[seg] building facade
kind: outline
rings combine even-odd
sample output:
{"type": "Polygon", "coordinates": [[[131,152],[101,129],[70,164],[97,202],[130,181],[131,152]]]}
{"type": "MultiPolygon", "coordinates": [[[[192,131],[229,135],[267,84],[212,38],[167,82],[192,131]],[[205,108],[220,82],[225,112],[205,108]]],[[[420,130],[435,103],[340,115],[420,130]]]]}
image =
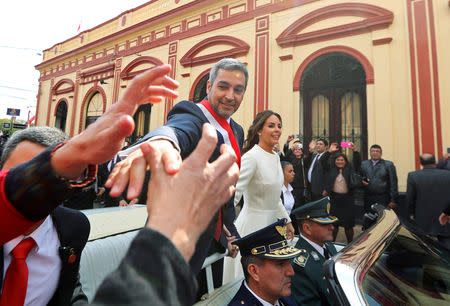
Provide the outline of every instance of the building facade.
{"type": "Polygon", "coordinates": [[[418,155],[428,151],[440,157],[450,144],[450,110],[450,58],[447,53],[450,48],[450,2],[446,0],[367,0],[351,1],[329,0],[243,0],[222,1],[200,0],[153,0],[55,45],[44,51],[43,62],[36,66],[40,75],[36,125],[58,126],[72,136],[78,134],[104,112],[106,108],[119,99],[133,76],[146,69],[162,63],[169,63],[173,67],[172,76],[180,82],[179,100],[141,107],[135,115],[136,129],[130,140],[134,141],[152,129],[163,124],[167,113],[174,104],[184,99],[199,101],[204,97],[208,73],[212,64],[223,57],[233,57],[245,62],[249,70],[249,82],[243,103],[233,118],[247,129],[258,111],[269,109],[279,112],[283,119],[283,141],[291,134],[298,134],[306,142],[315,137],[325,137],[332,141],[354,141],[366,158],[368,154],[368,147],[375,143],[382,145],[384,158],[394,161],[397,167],[400,190],[405,190],[407,172],[419,168],[418,155]]]}

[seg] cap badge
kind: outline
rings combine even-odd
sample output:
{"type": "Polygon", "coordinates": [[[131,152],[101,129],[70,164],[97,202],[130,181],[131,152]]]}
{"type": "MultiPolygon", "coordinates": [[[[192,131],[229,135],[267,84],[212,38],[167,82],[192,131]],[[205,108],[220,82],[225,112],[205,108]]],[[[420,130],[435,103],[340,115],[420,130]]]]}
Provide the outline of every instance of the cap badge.
{"type": "Polygon", "coordinates": [[[287,232],[286,226],[275,226],[276,229],[280,235],[286,238],[287,232]]]}

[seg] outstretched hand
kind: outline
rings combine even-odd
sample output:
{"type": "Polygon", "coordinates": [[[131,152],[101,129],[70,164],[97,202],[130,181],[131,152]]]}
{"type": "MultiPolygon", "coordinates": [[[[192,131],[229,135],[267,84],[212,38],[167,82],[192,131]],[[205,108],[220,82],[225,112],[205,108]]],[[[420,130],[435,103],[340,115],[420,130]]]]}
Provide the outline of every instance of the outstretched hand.
{"type": "MultiPolygon", "coordinates": [[[[110,195],[114,197],[119,195],[124,191],[128,184],[127,198],[132,199],[137,197],[140,195],[145,178],[145,175],[148,168],[147,162],[141,150],[136,150],[125,159],[115,165],[114,169],[111,172],[105,185],[106,187],[111,188],[110,195]]],[[[157,163],[161,163],[168,174],[173,174],[177,172],[181,165],[181,157],[178,151],[175,149],[170,141],[163,139],[156,140],[149,140],[152,144],[153,148],[159,151],[157,163]]]]}
{"type": "Polygon", "coordinates": [[[239,177],[239,172],[234,151],[229,145],[221,145],[221,154],[218,159],[211,163],[208,161],[217,144],[217,133],[211,125],[204,124],[202,137],[193,153],[183,161],[179,172],[170,175],[164,170],[164,165],[159,162],[162,152],[151,142],[142,143],[140,147],[151,170],[151,176],[148,188],[147,202],[148,218],[147,226],[158,231],[170,239],[188,261],[192,255],[196,242],[222,204],[229,200],[235,190],[234,185],[239,177]]]}
{"type": "Polygon", "coordinates": [[[78,178],[88,164],[100,164],[109,160],[122,148],[124,138],[130,135],[134,128],[134,122],[132,116],[141,104],[150,103],[157,103],[163,101],[165,97],[174,99],[179,95],[175,90],[178,86],[178,82],[167,76],[171,69],[170,65],[161,65],[148,70],[133,79],[119,101],[111,106],[101,117],[80,134],[74,137],[63,146],[55,152],[51,160],[52,166],[56,173],[66,178],[73,179],[78,178]]]}

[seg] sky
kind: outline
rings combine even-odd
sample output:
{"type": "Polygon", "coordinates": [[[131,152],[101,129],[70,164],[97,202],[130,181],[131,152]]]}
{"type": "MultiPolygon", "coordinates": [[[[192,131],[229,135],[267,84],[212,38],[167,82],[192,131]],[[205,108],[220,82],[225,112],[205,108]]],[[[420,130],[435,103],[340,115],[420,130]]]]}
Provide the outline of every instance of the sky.
{"type": "Polygon", "coordinates": [[[31,117],[35,114],[37,99],[39,73],[34,66],[42,62],[42,51],[54,45],[78,34],[77,29],[81,22],[81,31],[89,29],[117,16],[121,13],[150,1],[148,0],[84,0],[72,1],[42,0],[38,1],[10,0],[0,1],[0,10],[2,14],[0,21],[0,118],[12,118],[6,114],[8,108],[20,109],[20,115],[17,119],[27,120],[29,110],[31,117]]]}

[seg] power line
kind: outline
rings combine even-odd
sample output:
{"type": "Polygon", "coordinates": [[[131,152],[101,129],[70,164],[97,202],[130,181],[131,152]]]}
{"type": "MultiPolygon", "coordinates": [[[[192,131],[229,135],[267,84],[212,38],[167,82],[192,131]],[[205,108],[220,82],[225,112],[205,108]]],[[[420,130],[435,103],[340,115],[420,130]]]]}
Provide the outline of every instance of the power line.
{"type": "Polygon", "coordinates": [[[32,90],[20,88],[7,86],[1,85],[0,84],[0,88],[4,88],[16,90],[31,92],[35,93],[38,91],[36,90],[32,90]]]}

